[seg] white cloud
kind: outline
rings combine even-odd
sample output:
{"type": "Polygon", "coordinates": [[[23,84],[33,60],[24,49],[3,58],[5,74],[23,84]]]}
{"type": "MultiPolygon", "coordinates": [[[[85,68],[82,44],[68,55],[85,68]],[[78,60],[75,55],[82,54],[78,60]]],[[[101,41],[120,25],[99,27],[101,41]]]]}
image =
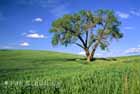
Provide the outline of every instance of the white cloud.
{"type": "Polygon", "coordinates": [[[86,52],[83,51],[79,52],[79,55],[85,55],[85,53],[86,52]]]}
{"type": "Polygon", "coordinates": [[[37,22],[43,22],[43,18],[37,17],[39,18],[35,18],[34,21],[37,22]]]}
{"type": "Polygon", "coordinates": [[[98,57],[103,57],[103,54],[100,53],[96,53],[95,56],[98,57]]]}
{"type": "Polygon", "coordinates": [[[130,13],[135,16],[140,16],[140,9],[135,9],[135,8],[131,10],[130,13]]]}
{"type": "Polygon", "coordinates": [[[45,35],[36,33],[29,33],[31,34],[27,34],[26,37],[28,38],[32,38],[36,39],[45,38],[45,35]]]}
{"type": "Polygon", "coordinates": [[[20,46],[26,47],[30,45],[28,42],[24,42],[20,43],[20,46]]]}
{"type": "MultiPolygon", "coordinates": [[[[95,53],[95,57],[99,57],[100,59],[100,57],[105,58],[112,57],[123,56],[127,54],[123,52],[125,51],[119,51],[121,50],[117,51],[102,51],[95,53]]],[[[85,52],[83,51],[82,51],[77,54],[85,56],[85,52]]]]}
{"type": "Polygon", "coordinates": [[[36,31],[34,30],[30,30],[26,33],[27,32],[22,33],[22,35],[28,38],[39,39],[45,38],[47,37],[43,34],[36,33],[36,31]]]}
{"type": "Polygon", "coordinates": [[[129,18],[130,15],[127,13],[121,12],[119,11],[115,13],[121,18],[125,19],[129,18]]]}
{"type": "Polygon", "coordinates": [[[131,54],[140,53],[140,48],[130,48],[126,50],[125,53],[126,54],[131,54]]]}
{"type": "MultiPolygon", "coordinates": [[[[96,52],[95,57],[103,57],[103,54],[101,53],[97,53],[96,52]]],[[[78,55],[84,55],[85,57],[85,53],[86,52],[82,51],[78,53],[80,54],[78,55]]]]}

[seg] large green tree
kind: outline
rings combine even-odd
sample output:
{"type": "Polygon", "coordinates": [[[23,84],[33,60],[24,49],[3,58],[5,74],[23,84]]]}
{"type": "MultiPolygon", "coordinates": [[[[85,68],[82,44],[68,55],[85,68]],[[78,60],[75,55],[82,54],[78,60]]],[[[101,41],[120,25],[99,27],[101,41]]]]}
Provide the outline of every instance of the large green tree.
{"type": "Polygon", "coordinates": [[[64,16],[56,20],[52,23],[52,27],[49,32],[53,32],[52,43],[54,46],[59,44],[67,46],[70,44],[75,44],[83,49],[87,58],[87,61],[90,61],[94,59],[94,55],[97,48],[99,47],[103,50],[106,50],[112,39],[118,39],[122,38],[123,34],[121,33],[119,28],[121,24],[113,11],[109,10],[103,10],[101,9],[94,12],[82,10],[81,11],[77,13],[64,15],[64,16]]]}

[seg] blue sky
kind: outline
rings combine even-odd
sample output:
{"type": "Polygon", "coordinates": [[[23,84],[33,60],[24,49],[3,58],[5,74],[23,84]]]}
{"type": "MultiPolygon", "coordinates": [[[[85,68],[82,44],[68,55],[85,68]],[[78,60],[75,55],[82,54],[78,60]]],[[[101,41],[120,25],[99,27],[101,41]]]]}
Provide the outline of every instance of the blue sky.
{"type": "Polygon", "coordinates": [[[70,45],[69,47],[60,46],[53,47],[51,44],[51,39],[52,35],[48,32],[51,26],[52,21],[53,21],[58,18],[65,14],[70,13],[68,14],[77,12],[82,9],[89,10],[93,11],[99,9],[110,9],[115,11],[119,19],[122,23],[121,30],[124,34],[124,38],[118,41],[113,41],[111,45],[109,46],[109,50],[107,51],[101,51],[99,48],[96,52],[96,56],[118,56],[122,55],[139,54],[140,52],[140,20],[140,1],[138,0],[0,0],[0,49],[23,49],[44,50],[50,50],[64,52],[80,54],[83,54],[83,50],[78,47],[74,45],[70,45]]]}

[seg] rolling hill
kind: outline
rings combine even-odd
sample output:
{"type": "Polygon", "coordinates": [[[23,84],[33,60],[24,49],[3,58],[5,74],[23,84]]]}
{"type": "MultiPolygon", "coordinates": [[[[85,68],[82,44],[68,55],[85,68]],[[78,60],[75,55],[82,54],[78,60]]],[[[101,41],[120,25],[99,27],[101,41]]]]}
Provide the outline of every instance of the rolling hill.
{"type": "Polygon", "coordinates": [[[46,51],[42,51],[22,50],[0,50],[0,90],[1,94],[140,94],[140,56],[129,56],[125,57],[109,58],[97,58],[93,61],[91,63],[87,64],[85,58],[82,56],[70,54],[56,52],[46,51]]]}

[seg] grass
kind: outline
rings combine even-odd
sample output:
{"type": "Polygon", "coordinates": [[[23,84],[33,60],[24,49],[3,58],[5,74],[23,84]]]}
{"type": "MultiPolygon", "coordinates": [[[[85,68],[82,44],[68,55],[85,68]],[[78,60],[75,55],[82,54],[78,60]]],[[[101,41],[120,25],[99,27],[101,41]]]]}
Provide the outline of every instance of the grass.
{"type": "Polygon", "coordinates": [[[94,61],[89,64],[85,64],[86,61],[84,57],[76,55],[62,53],[46,51],[16,50],[1,50],[0,53],[0,94],[140,94],[140,56],[132,56],[126,57],[110,58],[106,59],[102,58],[98,58],[94,61]]]}

